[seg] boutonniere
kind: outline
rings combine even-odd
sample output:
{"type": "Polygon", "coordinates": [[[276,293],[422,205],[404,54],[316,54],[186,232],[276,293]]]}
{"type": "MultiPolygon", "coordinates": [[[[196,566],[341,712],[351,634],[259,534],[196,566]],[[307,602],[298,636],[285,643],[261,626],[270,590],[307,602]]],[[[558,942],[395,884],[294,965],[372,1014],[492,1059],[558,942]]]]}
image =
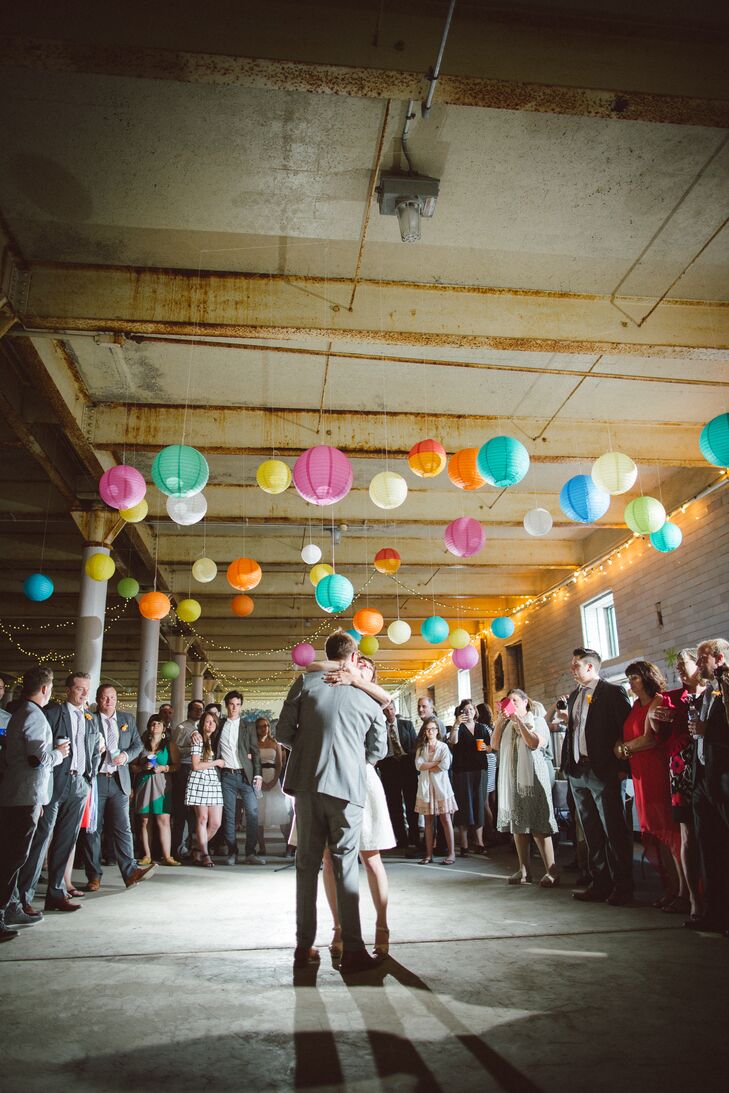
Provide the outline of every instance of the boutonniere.
{"type": "Polygon", "coordinates": [[[128,723],[124,723],[119,727],[119,731],[121,732],[125,731],[128,727],[128,723]]]}
{"type": "Polygon", "coordinates": [[[712,690],[712,695],[716,697],[721,695],[721,690],[716,689],[718,690],[712,690]]]}
{"type": "Polygon", "coordinates": [[[588,692],[586,696],[586,700],[589,706],[592,703],[593,697],[592,693],[588,692]]]}
{"type": "Polygon", "coordinates": [[[86,721],[91,721],[92,719],[92,715],[88,713],[85,713],[84,716],[86,721]]]}

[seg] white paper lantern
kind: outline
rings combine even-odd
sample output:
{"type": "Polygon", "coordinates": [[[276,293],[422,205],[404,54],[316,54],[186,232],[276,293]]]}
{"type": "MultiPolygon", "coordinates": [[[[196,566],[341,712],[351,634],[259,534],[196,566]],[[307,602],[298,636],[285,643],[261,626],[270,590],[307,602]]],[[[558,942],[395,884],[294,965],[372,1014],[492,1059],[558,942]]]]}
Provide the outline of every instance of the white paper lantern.
{"type": "Polygon", "coordinates": [[[393,644],[399,645],[403,644],[409,640],[411,636],[411,628],[409,624],[403,620],[397,619],[388,626],[387,633],[388,637],[393,644]]]}
{"type": "Polygon", "coordinates": [[[207,502],[203,493],[198,493],[192,496],[168,496],[166,503],[167,513],[175,523],[184,526],[192,525],[203,519],[207,510],[207,502]]]}
{"type": "Polygon", "coordinates": [[[210,558],[203,557],[196,560],[192,567],[192,574],[195,580],[201,583],[208,583],[215,579],[218,571],[216,563],[210,558]]]}
{"type": "Polygon", "coordinates": [[[638,469],[634,461],[627,454],[611,451],[598,458],[593,465],[591,476],[596,485],[613,496],[629,491],[637,479],[638,469]]]}
{"type": "Polygon", "coordinates": [[[523,520],[523,525],[526,531],[531,535],[535,537],[541,537],[547,535],[553,527],[553,518],[547,509],[537,507],[527,512],[523,520]]]}
{"type": "Polygon", "coordinates": [[[322,552],[318,545],[310,543],[305,545],[301,552],[301,559],[308,565],[313,565],[319,562],[322,556],[322,552]]]}
{"type": "Polygon", "coordinates": [[[381,509],[393,509],[399,507],[406,499],[408,490],[407,483],[403,476],[395,472],[389,471],[383,471],[374,476],[369,487],[369,493],[371,500],[381,509]]]}

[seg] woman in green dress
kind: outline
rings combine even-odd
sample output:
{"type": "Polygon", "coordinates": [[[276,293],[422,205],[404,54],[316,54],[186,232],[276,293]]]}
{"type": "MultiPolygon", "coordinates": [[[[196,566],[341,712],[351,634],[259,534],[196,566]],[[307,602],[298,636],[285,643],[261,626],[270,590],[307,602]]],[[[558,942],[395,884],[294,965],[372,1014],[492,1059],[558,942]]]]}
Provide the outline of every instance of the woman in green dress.
{"type": "Polygon", "coordinates": [[[176,866],[181,864],[172,857],[170,816],[172,807],[171,788],[169,775],[176,769],[176,747],[165,732],[163,721],[157,713],[149,718],[146,730],[142,737],[143,751],[133,765],[138,774],[135,790],[135,810],[140,820],[140,838],[144,854],[138,861],[143,865],[152,864],[149,831],[149,821],[152,816],[156,819],[163,856],[163,865],[176,866]]]}

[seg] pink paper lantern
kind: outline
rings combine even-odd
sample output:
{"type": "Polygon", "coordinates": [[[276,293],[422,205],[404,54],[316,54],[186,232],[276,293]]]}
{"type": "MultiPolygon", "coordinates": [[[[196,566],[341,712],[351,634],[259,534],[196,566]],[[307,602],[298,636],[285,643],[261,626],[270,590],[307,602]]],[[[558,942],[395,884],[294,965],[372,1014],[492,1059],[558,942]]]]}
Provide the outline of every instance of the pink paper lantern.
{"type": "Polygon", "coordinates": [[[302,642],[295,645],[291,651],[291,657],[294,664],[301,667],[305,667],[313,661],[316,656],[316,652],[313,646],[307,642],[302,642]]]}
{"type": "Polygon", "coordinates": [[[99,492],[103,501],[112,508],[125,510],[134,507],[144,498],[146,491],[146,483],[141,473],[133,467],[123,464],[112,467],[102,475],[99,484],[99,492]]]}
{"type": "Polygon", "coordinates": [[[293,470],[293,479],[296,490],[306,501],[321,506],[333,504],[343,499],[351,489],[353,480],[352,466],[346,455],[338,449],[323,444],[309,449],[301,454],[296,461],[293,470]]]}
{"type": "Polygon", "coordinates": [[[470,669],[476,666],[479,660],[479,652],[471,643],[460,649],[455,649],[452,654],[452,660],[455,666],[460,669],[470,669]]]}
{"type": "Polygon", "coordinates": [[[451,554],[461,557],[469,557],[477,553],[483,548],[486,536],[483,528],[478,521],[470,517],[462,517],[455,520],[446,527],[444,534],[445,545],[451,554]]]}

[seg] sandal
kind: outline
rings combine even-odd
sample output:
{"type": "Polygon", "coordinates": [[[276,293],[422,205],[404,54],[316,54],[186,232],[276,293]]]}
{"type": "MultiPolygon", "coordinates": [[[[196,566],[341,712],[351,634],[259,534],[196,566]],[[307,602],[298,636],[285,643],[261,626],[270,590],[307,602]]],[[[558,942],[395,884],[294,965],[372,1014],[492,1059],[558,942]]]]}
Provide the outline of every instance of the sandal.
{"type": "Polygon", "coordinates": [[[662,909],[663,913],[674,914],[680,914],[685,915],[690,912],[691,905],[689,897],[679,897],[677,896],[663,906],[662,909]]]}
{"type": "Polygon", "coordinates": [[[180,866],[182,863],[173,858],[163,858],[162,864],[166,866],[180,866]]]}
{"type": "Polygon", "coordinates": [[[333,937],[329,947],[331,957],[335,960],[341,959],[343,955],[343,944],[341,931],[341,927],[333,927],[333,937]]]}
{"type": "Polygon", "coordinates": [[[140,866],[146,866],[152,864],[152,860],[150,856],[146,856],[137,860],[137,864],[140,866]]]}
{"type": "Polygon", "coordinates": [[[196,862],[197,865],[208,868],[213,868],[214,864],[212,860],[209,855],[202,855],[196,862]]]}
{"type": "Polygon", "coordinates": [[[463,858],[468,857],[470,852],[468,848],[461,847],[459,850],[459,856],[463,858]]]}
{"type": "Polygon", "coordinates": [[[387,956],[389,953],[389,938],[390,932],[388,927],[376,927],[375,935],[374,954],[381,956],[387,956]]]}
{"type": "Polygon", "coordinates": [[[559,886],[561,878],[559,872],[557,872],[555,867],[551,867],[539,882],[539,886],[543,888],[553,888],[559,886]]]}
{"type": "Polygon", "coordinates": [[[456,860],[454,856],[450,858],[446,858],[440,863],[443,865],[451,865],[455,864],[456,860]]]}
{"type": "Polygon", "coordinates": [[[433,863],[433,859],[431,858],[421,858],[419,862],[418,861],[418,865],[432,865],[433,863]]]}
{"type": "Polygon", "coordinates": [[[510,885],[522,885],[531,884],[532,882],[531,874],[523,872],[520,870],[508,877],[507,882],[510,885]]]}

